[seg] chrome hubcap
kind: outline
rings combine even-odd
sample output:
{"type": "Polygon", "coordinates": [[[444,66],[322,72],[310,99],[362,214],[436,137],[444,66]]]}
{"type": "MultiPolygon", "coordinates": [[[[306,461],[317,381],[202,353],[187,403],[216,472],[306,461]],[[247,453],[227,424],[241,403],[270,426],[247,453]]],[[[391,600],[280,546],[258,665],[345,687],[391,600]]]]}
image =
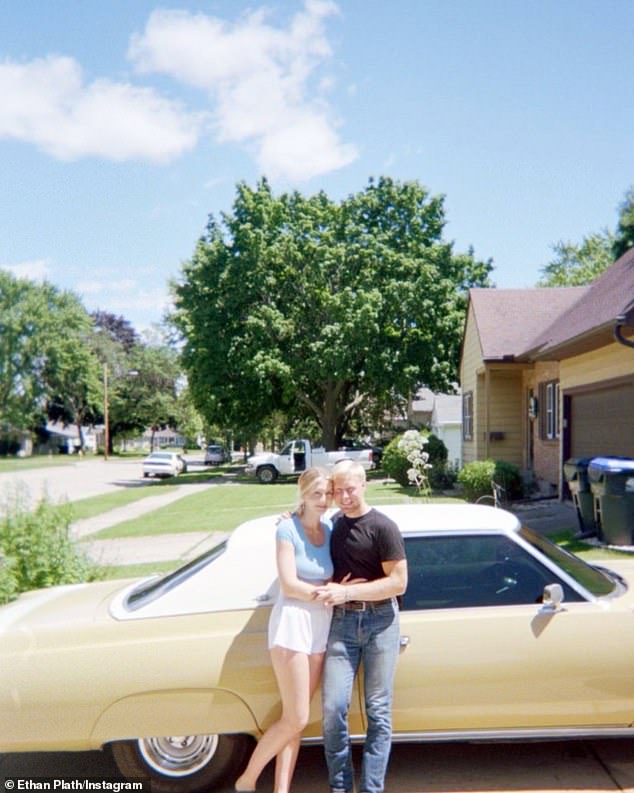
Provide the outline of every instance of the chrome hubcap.
{"type": "Polygon", "coordinates": [[[218,744],[218,735],[195,735],[193,736],[168,736],[139,739],[138,744],[139,750],[148,766],[160,774],[175,777],[191,775],[207,765],[215,754],[218,744]]]}

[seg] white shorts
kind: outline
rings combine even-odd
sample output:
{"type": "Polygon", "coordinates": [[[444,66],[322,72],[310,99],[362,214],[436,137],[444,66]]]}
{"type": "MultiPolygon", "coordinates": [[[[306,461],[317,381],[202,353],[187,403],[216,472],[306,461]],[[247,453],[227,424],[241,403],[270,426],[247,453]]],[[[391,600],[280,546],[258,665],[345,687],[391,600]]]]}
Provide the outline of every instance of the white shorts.
{"type": "Polygon", "coordinates": [[[268,649],[276,646],[308,654],[312,654],[324,652],[326,648],[333,608],[325,606],[319,602],[298,600],[280,595],[271,612],[268,629],[268,649]]]}

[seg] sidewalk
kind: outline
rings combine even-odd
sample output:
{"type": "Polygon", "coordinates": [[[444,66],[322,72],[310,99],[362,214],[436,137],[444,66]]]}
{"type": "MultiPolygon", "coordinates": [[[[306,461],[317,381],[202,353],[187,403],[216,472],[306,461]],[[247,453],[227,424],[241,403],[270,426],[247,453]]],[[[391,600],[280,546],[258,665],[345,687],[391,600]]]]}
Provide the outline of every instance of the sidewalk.
{"type": "Polygon", "coordinates": [[[89,558],[97,564],[110,566],[149,563],[177,560],[189,560],[221,542],[226,534],[213,532],[191,532],[97,540],[89,540],[90,536],[112,526],[117,525],[162,508],[180,499],[217,485],[217,483],[197,484],[194,492],[190,485],[182,485],[170,492],[150,496],[94,517],[78,521],[72,525],[71,532],[74,537],[85,542],[85,549],[89,558]]]}

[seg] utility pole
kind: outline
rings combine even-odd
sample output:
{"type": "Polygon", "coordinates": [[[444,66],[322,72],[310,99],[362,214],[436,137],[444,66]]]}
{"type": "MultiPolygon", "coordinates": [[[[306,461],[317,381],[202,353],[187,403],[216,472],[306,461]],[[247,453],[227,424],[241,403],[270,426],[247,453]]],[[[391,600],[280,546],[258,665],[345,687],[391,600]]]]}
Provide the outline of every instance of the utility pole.
{"type": "Polygon", "coordinates": [[[108,396],[108,368],[107,363],[104,363],[103,368],[103,381],[104,403],[104,460],[108,461],[109,437],[109,416],[108,409],[109,411],[108,396]]]}

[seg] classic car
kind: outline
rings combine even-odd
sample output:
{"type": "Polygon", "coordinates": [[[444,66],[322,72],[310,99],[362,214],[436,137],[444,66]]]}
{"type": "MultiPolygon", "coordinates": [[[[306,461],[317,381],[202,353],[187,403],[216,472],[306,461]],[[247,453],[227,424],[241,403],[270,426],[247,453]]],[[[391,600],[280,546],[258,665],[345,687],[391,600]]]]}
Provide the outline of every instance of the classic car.
{"type": "MultiPolygon", "coordinates": [[[[279,698],[266,647],[266,625],[277,590],[274,546],[275,516],[246,522],[208,553],[169,573],[142,579],[61,586],[27,593],[0,609],[0,752],[87,750],[110,746],[122,774],[131,779],[149,778],[158,793],[210,790],[236,775],[254,741],[279,713],[279,698]]],[[[398,523],[404,535],[409,565],[409,584],[401,605],[401,646],[393,705],[395,741],[534,739],[634,735],[634,674],[634,561],[617,559],[607,567],[590,565],[526,528],[506,510],[474,505],[401,505],[379,507],[398,523]]],[[[365,709],[357,689],[349,715],[353,741],[364,739],[365,709]]],[[[315,696],[304,741],[320,741],[320,701],[315,696]]]]}

